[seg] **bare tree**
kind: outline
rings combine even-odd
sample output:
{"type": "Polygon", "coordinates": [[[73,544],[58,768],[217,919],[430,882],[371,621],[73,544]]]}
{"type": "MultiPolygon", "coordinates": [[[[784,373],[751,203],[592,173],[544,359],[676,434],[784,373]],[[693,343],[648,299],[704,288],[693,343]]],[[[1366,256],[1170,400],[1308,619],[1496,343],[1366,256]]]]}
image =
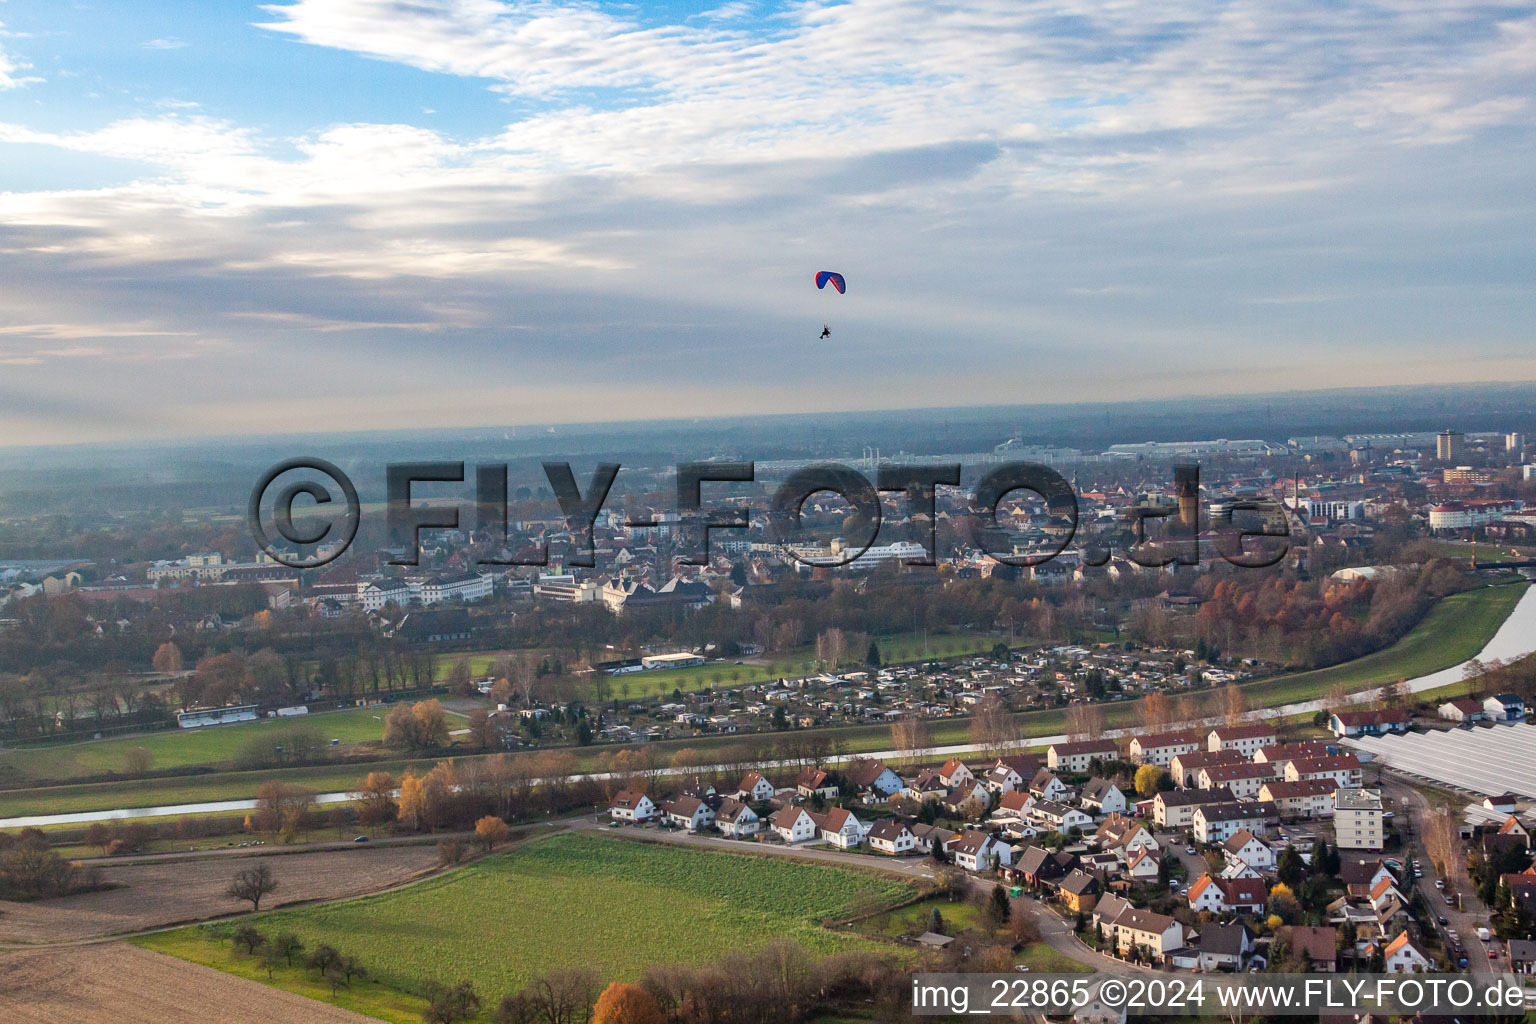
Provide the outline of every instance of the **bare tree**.
{"type": "Polygon", "coordinates": [[[1247,703],[1244,695],[1236,683],[1229,683],[1224,690],[1223,699],[1223,715],[1225,724],[1230,727],[1240,724],[1245,718],[1247,714],[1247,703]]]}
{"type": "Polygon", "coordinates": [[[233,899],[251,902],[253,911],[259,910],[259,904],[262,898],[278,889],[278,884],[269,865],[260,864],[254,867],[243,869],[236,874],[226,890],[226,896],[233,899]]]}
{"type": "Polygon", "coordinates": [[[1018,725],[1001,697],[994,695],[987,695],[978,706],[971,719],[970,732],[972,740],[990,754],[1000,754],[1016,744],[1019,738],[1018,725]]]}
{"type": "Polygon", "coordinates": [[[1102,736],[1104,729],[1104,712],[1101,706],[1093,704],[1074,704],[1069,707],[1066,715],[1068,736],[1072,739],[1097,739],[1102,736]]]}
{"type": "Polygon", "coordinates": [[[891,727],[893,744],[907,765],[916,764],[927,756],[933,744],[930,730],[927,723],[920,717],[913,715],[894,721],[891,727]]]}

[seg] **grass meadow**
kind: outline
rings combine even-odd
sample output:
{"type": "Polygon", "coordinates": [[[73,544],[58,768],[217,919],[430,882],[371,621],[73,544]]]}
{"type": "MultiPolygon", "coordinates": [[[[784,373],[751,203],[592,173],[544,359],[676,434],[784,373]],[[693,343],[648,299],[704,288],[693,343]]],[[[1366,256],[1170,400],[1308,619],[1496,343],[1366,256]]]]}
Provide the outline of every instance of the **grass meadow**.
{"type": "MultiPolygon", "coordinates": [[[[845,917],[912,897],[911,884],[872,873],[770,857],[753,856],[591,835],[563,834],[542,839],[405,889],[360,899],[263,915],[256,922],[261,931],[293,930],[310,948],[324,942],[363,961],[377,987],[398,997],[419,992],[426,981],[470,979],[490,1005],[547,970],[578,965],[593,968],[606,980],[638,978],[653,963],[709,963],[730,951],[750,949],[784,936],[819,954],[877,947],[865,937],[823,929],[821,920],[845,917]]],[[[137,940],[145,946],[224,969],[242,958],[230,955],[229,924],[193,927],[137,940]]]]}

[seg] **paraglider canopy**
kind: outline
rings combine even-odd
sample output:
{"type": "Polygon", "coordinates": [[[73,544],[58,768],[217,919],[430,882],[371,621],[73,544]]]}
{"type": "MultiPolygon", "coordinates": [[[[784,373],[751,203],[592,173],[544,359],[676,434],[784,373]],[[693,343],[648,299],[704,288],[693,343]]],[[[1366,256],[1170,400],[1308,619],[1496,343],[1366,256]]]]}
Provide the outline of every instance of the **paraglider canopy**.
{"type": "Polygon", "coordinates": [[[819,271],[815,278],[817,289],[823,289],[830,282],[840,295],[845,293],[845,280],[840,273],[829,271],[819,271]]]}

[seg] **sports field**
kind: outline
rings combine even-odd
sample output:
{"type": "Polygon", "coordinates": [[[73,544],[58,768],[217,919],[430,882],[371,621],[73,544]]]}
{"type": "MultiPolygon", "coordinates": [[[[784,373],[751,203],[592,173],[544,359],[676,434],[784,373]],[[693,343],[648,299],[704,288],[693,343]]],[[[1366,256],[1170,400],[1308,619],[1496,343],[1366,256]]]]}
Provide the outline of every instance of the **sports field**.
{"type": "MultiPolygon", "coordinates": [[[[542,973],[574,964],[592,968],[606,980],[638,978],[652,963],[710,963],[730,951],[756,948],[771,939],[788,937],[818,953],[880,948],[859,936],[829,931],[821,923],[910,898],[914,890],[905,882],[870,873],[777,858],[701,850],[594,835],[562,834],[486,859],[449,874],[398,891],[346,902],[261,915],[256,924],[264,931],[293,930],[310,948],[323,942],[360,959],[383,988],[399,993],[418,992],[427,981],[470,979],[490,1005],[542,973]]],[[[212,925],[145,937],[140,944],[221,968],[229,963],[228,925],[212,925]]]]}

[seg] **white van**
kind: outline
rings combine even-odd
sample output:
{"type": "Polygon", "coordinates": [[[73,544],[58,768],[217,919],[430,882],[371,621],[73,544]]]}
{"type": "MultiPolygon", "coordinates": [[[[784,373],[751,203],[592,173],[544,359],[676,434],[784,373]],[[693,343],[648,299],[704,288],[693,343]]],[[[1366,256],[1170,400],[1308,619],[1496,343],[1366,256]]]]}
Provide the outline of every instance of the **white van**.
{"type": "Polygon", "coordinates": [[[1479,926],[1476,931],[1477,936],[1481,941],[1486,942],[1490,940],[1491,936],[1490,930],[1485,926],[1479,926]]]}

